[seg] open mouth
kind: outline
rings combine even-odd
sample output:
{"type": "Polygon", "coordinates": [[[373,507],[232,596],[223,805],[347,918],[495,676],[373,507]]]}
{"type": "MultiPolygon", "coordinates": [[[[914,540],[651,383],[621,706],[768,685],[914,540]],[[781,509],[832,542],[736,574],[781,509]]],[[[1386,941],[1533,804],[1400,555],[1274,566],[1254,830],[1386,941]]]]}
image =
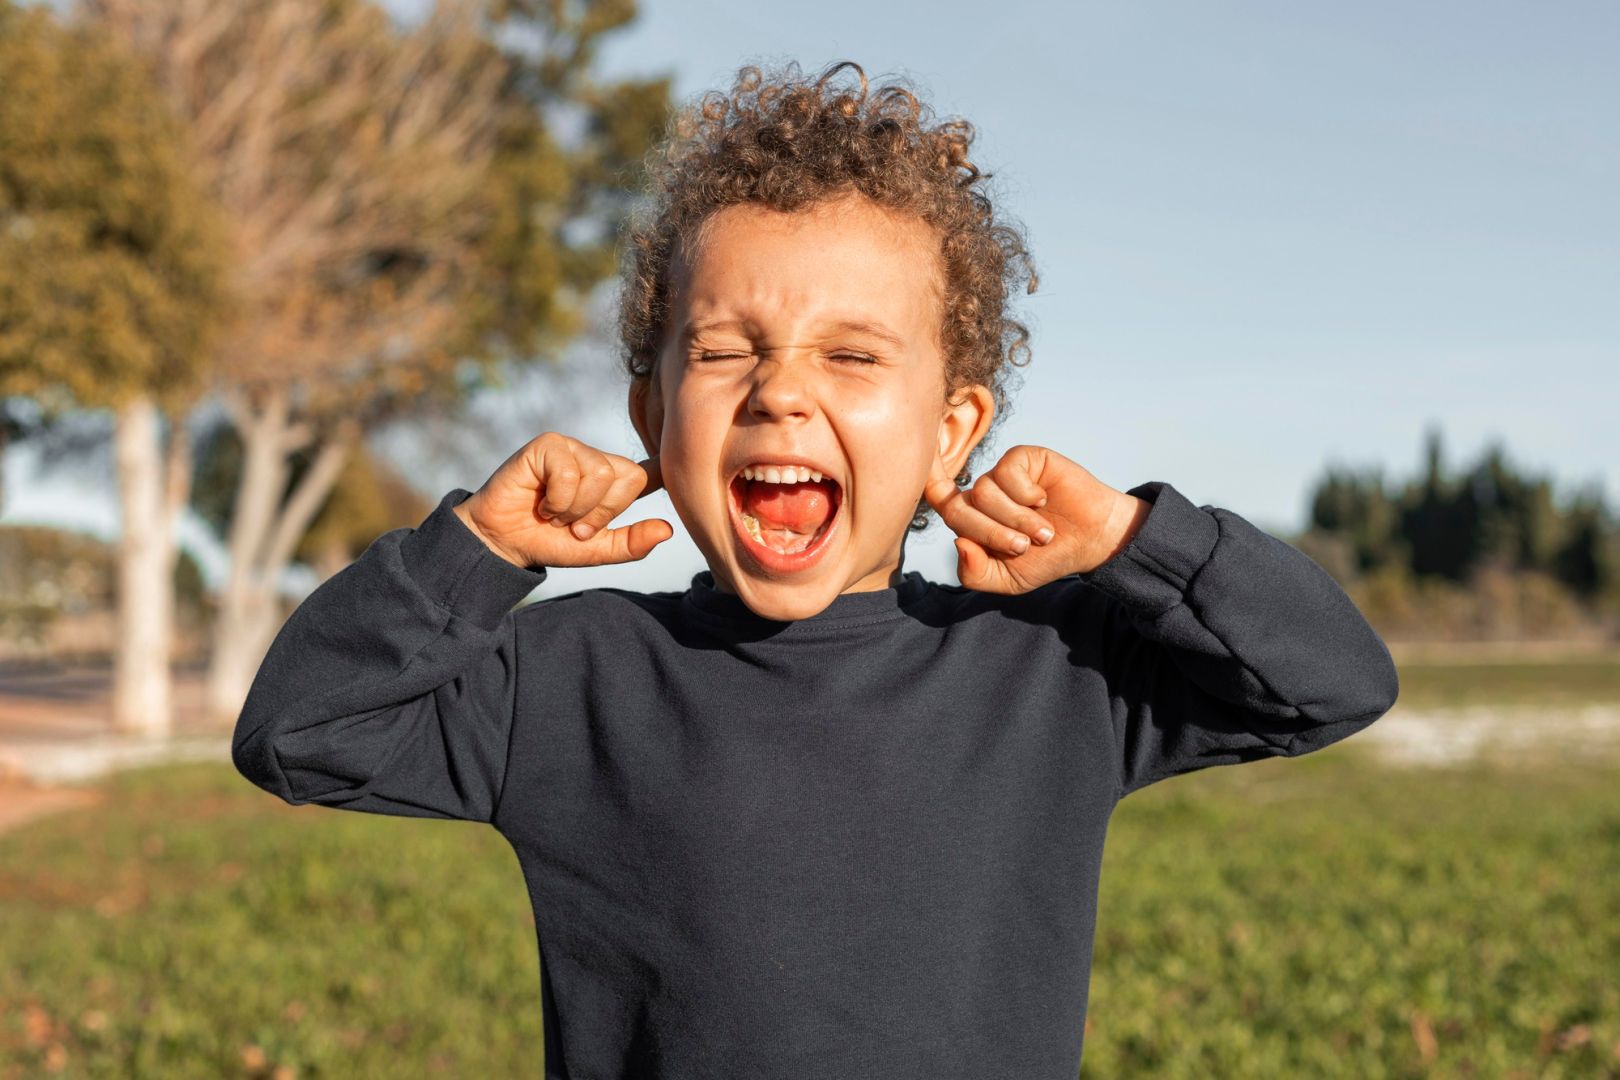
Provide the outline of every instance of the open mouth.
{"type": "MultiPolygon", "coordinates": [[[[809,478],[809,470],[801,468],[795,473],[806,478],[776,483],[764,477],[764,469],[749,468],[734,474],[729,486],[730,516],[741,552],[760,569],[771,572],[791,572],[805,569],[816,563],[840,525],[843,500],[841,486],[830,477],[809,478]]],[[[785,480],[785,470],[772,469],[768,473],[785,480]]]]}

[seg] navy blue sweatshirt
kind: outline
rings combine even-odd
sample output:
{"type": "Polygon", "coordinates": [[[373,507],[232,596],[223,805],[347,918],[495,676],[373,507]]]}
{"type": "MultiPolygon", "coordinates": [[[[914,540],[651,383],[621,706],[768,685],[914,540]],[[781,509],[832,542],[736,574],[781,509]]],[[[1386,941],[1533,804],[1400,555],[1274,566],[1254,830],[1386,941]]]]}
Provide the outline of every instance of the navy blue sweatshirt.
{"type": "Polygon", "coordinates": [[[1019,595],[987,594],[905,573],[898,587],[840,596],[816,616],[786,623],[760,618],[701,571],[683,593],[593,588],[514,608],[546,575],[502,560],[451,511],[470,492],[455,488],[417,528],[390,531],[303,601],[273,640],[236,725],[232,757],[243,776],[285,800],[377,813],[490,822],[511,844],[521,865],[538,927],[545,1078],[954,1079],[1073,1080],[1080,1067],[1103,839],[1117,801],[1150,783],[1203,767],[1308,753],[1354,734],[1391,708],[1399,687],[1390,652],[1335,581],[1307,556],[1226,509],[1195,506],[1166,482],[1130,489],[1153,506],[1131,543],[1100,567],[1019,595]]]}

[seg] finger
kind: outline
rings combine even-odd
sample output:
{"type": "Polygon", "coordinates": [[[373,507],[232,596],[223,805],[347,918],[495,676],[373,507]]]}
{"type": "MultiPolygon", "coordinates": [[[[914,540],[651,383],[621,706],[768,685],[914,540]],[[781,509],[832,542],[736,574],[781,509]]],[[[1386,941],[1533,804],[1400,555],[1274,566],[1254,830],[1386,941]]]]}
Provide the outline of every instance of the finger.
{"type": "Polygon", "coordinates": [[[645,485],[635,497],[638,498],[663,488],[663,480],[660,459],[660,455],[656,454],[637,463],[638,467],[645,473],[646,479],[645,485]]]}
{"type": "Polygon", "coordinates": [[[1046,491],[1036,482],[1031,474],[1032,463],[1027,455],[1008,454],[989,473],[1012,500],[1025,506],[1036,507],[1044,505],[1047,499],[1046,491]]]}
{"type": "Polygon", "coordinates": [[[970,539],[958,537],[955,542],[958,553],[958,578],[965,587],[978,591],[1012,594],[1026,590],[1018,586],[1005,562],[993,556],[980,545],[970,539]]]}
{"type": "Polygon", "coordinates": [[[943,506],[960,492],[956,480],[948,471],[937,449],[930,463],[929,475],[924,487],[924,496],[930,506],[943,516],[943,506]]]}
{"type": "Polygon", "coordinates": [[[662,519],[653,518],[636,522],[629,525],[606,529],[596,534],[591,541],[601,553],[597,556],[601,563],[619,563],[643,559],[659,544],[671,538],[674,531],[672,526],[662,519]]]}
{"type": "Polygon", "coordinates": [[[959,492],[957,496],[943,502],[937,509],[948,526],[959,535],[973,540],[986,548],[1017,555],[1028,549],[1030,541],[1028,535],[1015,528],[1002,524],[972,504],[966,492],[959,492]]]}
{"type": "Polygon", "coordinates": [[[639,497],[638,489],[646,480],[646,473],[626,459],[620,459],[624,464],[607,491],[603,493],[595,506],[590,508],[573,523],[572,532],[581,539],[587,539],[627,509],[634,500],[639,497]]]}
{"type": "Polygon", "coordinates": [[[562,449],[555,451],[544,459],[541,475],[543,489],[537,513],[544,519],[553,518],[565,511],[572,501],[581,479],[580,469],[573,450],[562,449]]]}
{"type": "Polygon", "coordinates": [[[1015,502],[990,474],[985,474],[978,479],[968,495],[973,505],[1001,523],[1018,530],[1032,538],[1036,544],[1049,543],[1056,531],[1045,518],[1034,510],[1015,502]]]}
{"type": "Polygon", "coordinates": [[[960,494],[960,490],[952,478],[939,474],[930,477],[924,488],[924,496],[930,506],[943,517],[947,505],[960,494]]]}
{"type": "Polygon", "coordinates": [[[596,508],[618,480],[619,472],[606,454],[589,447],[583,447],[575,454],[580,471],[580,480],[566,509],[552,518],[554,524],[565,524],[575,522],[588,512],[596,508]]]}
{"type": "Polygon", "coordinates": [[[953,541],[958,554],[957,575],[961,584],[969,588],[976,588],[982,577],[985,565],[988,561],[988,555],[982,547],[972,540],[959,536],[953,541]]]}

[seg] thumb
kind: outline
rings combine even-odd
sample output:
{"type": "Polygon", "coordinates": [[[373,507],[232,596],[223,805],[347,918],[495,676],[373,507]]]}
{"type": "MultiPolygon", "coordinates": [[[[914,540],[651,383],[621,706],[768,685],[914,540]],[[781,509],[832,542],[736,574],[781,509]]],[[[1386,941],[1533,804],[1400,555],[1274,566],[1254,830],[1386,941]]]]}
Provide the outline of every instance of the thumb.
{"type": "Polygon", "coordinates": [[[652,518],[600,531],[590,539],[599,552],[597,556],[600,564],[628,562],[643,559],[659,544],[671,538],[674,533],[673,527],[664,519],[652,518]]]}
{"type": "Polygon", "coordinates": [[[988,563],[988,554],[982,546],[969,538],[958,536],[953,543],[958,553],[957,575],[962,585],[971,589],[979,588],[983,584],[988,563]]]}

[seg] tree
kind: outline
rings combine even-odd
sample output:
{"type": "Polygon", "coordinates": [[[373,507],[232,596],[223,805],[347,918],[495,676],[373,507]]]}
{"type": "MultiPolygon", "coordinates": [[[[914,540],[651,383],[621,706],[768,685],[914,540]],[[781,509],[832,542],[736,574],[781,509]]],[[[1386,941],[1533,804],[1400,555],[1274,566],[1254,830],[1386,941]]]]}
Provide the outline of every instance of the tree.
{"type": "Polygon", "coordinates": [[[170,725],[169,668],[173,610],[173,517],[186,502],[190,465],[183,426],[176,423],[198,392],[226,306],[224,225],[207,197],[192,181],[194,169],[184,136],[135,58],[101,33],[61,26],[47,9],[18,9],[0,0],[0,397],[29,396],[51,416],[76,408],[113,410],[122,522],[118,558],[118,628],[113,701],[115,727],[162,734],[170,725]]]}
{"type": "MultiPolygon", "coordinates": [[[[1476,624],[1502,623],[1504,610],[1517,612],[1507,621],[1521,631],[1528,625],[1543,631],[1570,625],[1569,613],[1583,600],[1595,615],[1620,606],[1620,527],[1604,503],[1600,484],[1578,494],[1566,509],[1556,506],[1550,477],[1529,474],[1511,463],[1499,439],[1490,443],[1478,461],[1459,476],[1449,476],[1444,466],[1439,431],[1427,433],[1424,472],[1391,498],[1377,469],[1360,472],[1330,467],[1312,492],[1310,524],[1299,545],[1341,579],[1366,576],[1370,593],[1382,593],[1385,601],[1407,586],[1457,590],[1459,596],[1477,601],[1476,624]]],[[[1384,611],[1400,605],[1380,602],[1384,611]]]]}
{"type": "Polygon", "coordinates": [[[628,4],[506,6],[492,12],[472,0],[437,3],[421,26],[401,32],[365,0],[84,0],[87,14],[137,45],[203,151],[205,184],[229,210],[238,232],[238,281],[250,308],[220,359],[216,383],[243,444],[244,460],[227,542],[232,559],[209,678],[209,707],[219,720],[233,719],[279,620],[274,587],[366,431],[393,420],[448,406],[492,379],[501,361],[544,355],[577,332],[586,287],[612,271],[613,220],[601,208],[663,122],[662,83],[598,88],[585,76],[595,38],[634,15],[628,4]],[[567,149],[551,136],[547,100],[584,112],[582,145],[567,149]],[[522,55],[502,52],[491,40],[514,19],[540,31],[541,46],[522,55]],[[293,483],[290,455],[308,451],[311,463],[293,483]]]}
{"type": "MultiPolygon", "coordinates": [[[[433,502],[423,496],[402,475],[362,444],[348,461],[326,501],[293,553],[296,560],[311,566],[323,581],[344,567],[380,534],[397,527],[417,525],[433,507],[433,502]]],[[[198,438],[197,468],[192,505],[200,517],[222,535],[228,535],[243,463],[242,443],[236,429],[227,422],[211,424],[198,438]]],[[[307,448],[289,457],[289,484],[295,488],[313,462],[307,448]]]]}

